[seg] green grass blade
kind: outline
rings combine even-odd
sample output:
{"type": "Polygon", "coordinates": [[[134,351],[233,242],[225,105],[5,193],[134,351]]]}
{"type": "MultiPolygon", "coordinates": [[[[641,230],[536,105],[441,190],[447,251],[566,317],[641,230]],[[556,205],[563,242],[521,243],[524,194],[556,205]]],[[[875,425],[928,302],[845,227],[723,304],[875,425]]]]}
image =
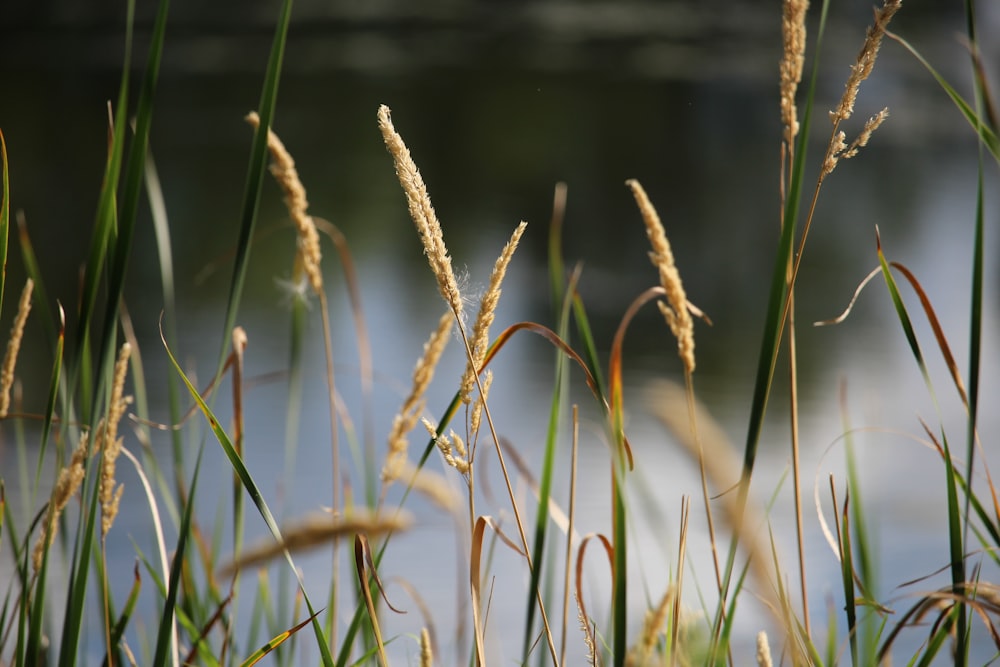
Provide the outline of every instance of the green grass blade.
{"type": "Polygon", "coordinates": [[[241,225],[229,295],[227,302],[222,344],[219,357],[217,376],[221,374],[229,343],[229,332],[234,328],[247,270],[251,243],[256,222],[267,159],[267,144],[268,128],[272,125],[288,28],[291,16],[292,0],[283,0],[268,62],[258,112],[260,120],[259,127],[255,132],[248,167],[241,213],[241,225]]]}
{"type": "MultiPolygon", "coordinates": [[[[533,631],[536,609],[536,597],[535,592],[539,590],[541,575],[543,568],[549,518],[549,506],[557,445],[560,417],[563,401],[562,396],[567,377],[564,355],[557,350],[556,357],[555,373],[541,476],[539,480],[538,503],[535,521],[535,531],[531,562],[533,563],[528,591],[525,626],[522,650],[522,662],[527,663],[530,649],[533,643],[533,631]]],[[[571,300],[564,298],[558,325],[558,335],[563,339],[567,338],[571,300]]],[[[575,291],[575,282],[570,289],[575,291]]]]}
{"type": "Polygon", "coordinates": [[[0,192],[0,313],[2,313],[3,299],[5,291],[5,286],[9,229],[9,179],[7,153],[5,140],[2,130],[0,130],[0,171],[2,171],[2,192],[0,192]]]}
{"type": "MultiPolygon", "coordinates": [[[[963,538],[963,523],[957,495],[956,476],[947,437],[942,430],[941,439],[946,476],[947,506],[952,583],[956,595],[961,595],[965,580],[965,568],[963,538]]],[[[929,373],[910,319],[879,241],[878,248],[878,256],[883,275],[901,326],[936,407],[937,403],[929,373]]],[[[959,604],[956,618],[957,646],[966,646],[967,617],[963,605],[959,604]]],[[[964,665],[968,653],[964,650],[960,650],[955,653],[956,665],[964,665]]]]}
{"type": "Polygon", "coordinates": [[[201,461],[204,447],[199,447],[198,453],[189,490],[189,494],[180,525],[177,544],[175,549],[171,566],[166,596],[160,621],[154,653],[153,665],[158,666],[167,664],[167,654],[172,644],[172,636],[174,629],[174,615],[181,575],[185,559],[185,551],[191,531],[191,523],[201,461]]]}
{"type": "MultiPolygon", "coordinates": [[[[138,562],[134,568],[133,581],[133,585],[127,598],[126,603],[111,633],[111,646],[118,647],[129,621],[134,613],[135,608],[141,588],[141,578],[139,572],[138,562]]],[[[121,655],[116,656],[115,664],[125,664],[122,659],[121,655]]],[[[104,663],[107,664],[107,656],[104,663]]]]}
{"type": "MultiPolygon", "coordinates": [[[[279,542],[284,542],[278,525],[259,489],[232,443],[229,437],[210,408],[184,373],[165,340],[161,337],[170,362],[208,422],[230,463],[259,512],[272,535],[279,542]]],[[[325,667],[332,667],[333,661],[318,622],[314,618],[313,625],[325,667]]],[[[285,550],[285,560],[296,575],[305,601],[311,615],[316,613],[308,596],[305,591],[305,586],[289,552],[285,550]]]]}
{"type": "Polygon", "coordinates": [[[892,33],[887,34],[899,43],[917,59],[938,83],[959,110],[962,115],[973,128],[982,143],[998,162],[1000,162],[1000,141],[994,129],[984,122],[981,116],[930,64],[914,47],[901,37],[892,33]]]}

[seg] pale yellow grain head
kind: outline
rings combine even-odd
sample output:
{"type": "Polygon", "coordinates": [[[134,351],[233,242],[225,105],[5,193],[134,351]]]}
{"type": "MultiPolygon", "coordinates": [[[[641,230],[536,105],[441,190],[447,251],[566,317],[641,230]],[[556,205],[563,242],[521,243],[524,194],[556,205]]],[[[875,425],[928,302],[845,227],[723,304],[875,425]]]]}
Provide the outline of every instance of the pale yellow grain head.
{"type": "Polygon", "coordinates": [[[675,264],[673,253],[659,216],[640,183],[633,178],[625,183],[632,191],[644,222],[651,246],[650,259],[659,272],[661,285],[667,293],[667,303],[659,302],[659,306],[671,331],[678,341],[678,353],[688,374],[695,370],[695,349],[693,320],[690,313],[685,291],[678,271],[675,264]]]}
{"type": "Polygon", "coordinates": [[[0,418],[6,417],[9,413],[11,389],[14,382],[16,362],[23,337],[24,329],[31,307],[31,299],[33,291],[33,280],[28,278],[22,291],[17,310],[0,371],[0,418]]]}

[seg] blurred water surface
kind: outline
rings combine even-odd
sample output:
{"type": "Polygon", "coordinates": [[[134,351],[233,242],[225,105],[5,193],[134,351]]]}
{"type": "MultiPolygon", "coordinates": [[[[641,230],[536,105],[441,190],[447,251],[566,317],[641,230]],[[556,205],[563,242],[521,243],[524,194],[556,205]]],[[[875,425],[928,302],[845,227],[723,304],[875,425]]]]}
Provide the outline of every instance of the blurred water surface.
{"type": "MultiPolygon", "coordinates": [[[[698,325],[696,391],[741,450],[778,226],[779,136],[776,72],[780,52],[779,9],[741,2],[587,3],[315,3],[297,5],[274,126],[297,161],[314,214],[335,223],[348,239],[358,273],[376,375],[372,420],[363,417],[356,342],[339,263],[331,246],[324,247],[339,392],[381,462],[386,434],[424,340],[443,310],[375,123],[377,105],[387,103],[425,178],[457,266],[468,272],[470,293],[485,284],[494,259],[519,219],[530,223],[507,280],[495,330],[522,319],[554,324],[546,263],[553,185],[569,186],[563,252],[568,264],[584,262],[580,286],[603,354],[629,301],[656,281],[641,223],[624,180],[638,177],[664,219],[690,299],[712,317],[715,326],[698,325]]],[[[874,282],[844,325],[815,329],[807,324],[837,315],[875,261],[874,229],[878,225],[887,254],[914,269],[936,306],[960,361],[965,365],[976,166],[974,135],[922,68],[896,44],[887,43],[847,134],[858,131],[865,117],[888,105],[892,117],[857,159],[841,164],[823,189],[797,292],[806,494],[832,470],[843,484],[839,388],[846,383],[851,422],[864,430],[857,436],[890,599],[893,586],[947,564],[943,471],[912,439],[922,437],[917,416],[951,426],[956,443],[964,438],[961,408],[936,362],[941,417],[921,383],[882,286],[874,282]]],[[[271,3],[180,3],[168,33],[151,141],[170,220],[178,293],[179,356],[206,378],[218,352],[251,133],[241,118],[256,105],[276,9],[271,3]]],[[[122,42],[119,11],[55,2],[0,9],[0,125],[8,143],[12,209],[23,210],[49,288],[50,304],[74,305],[102,172],[107,103],[117,92],[122,42]]],[[[328,424],[318,309],[311,310],[302,419],[294,459],[285,451],[285,405],[290,313],[287,289],[295,242],[276,189],[267,182],[239,323],[249,331],[248,372],[271,379],[249,389],[248,465],[283,516],[293,516],[331,504],[328,424]]],[[[629,427],[636,450],[637,563],[643,562],[633,601],[661,594],[673,563],[681,495],[699,497],[696,468],[638,406],[642,389],[652,376],[681,379],[674,344],[656,311],[647,308],[629,331],[626,349],[627,397],[636,396],[629,427]]],[[[389,552],[382,574],[408,578],[431,604],[446,656],[462,659],[451,629],[466,615],[461,541],[450,518],[416,500],[418,526],[389,552]]],[[[498,428],[538,471],[551,391],[553,353],[541,340],[517,339],[499,357],[491,403],[498,428]]],[[[143,211],[125,293],[146,367],[154,419],[166,419],[166,361],[156,332],[162,301],[153,230],[143,211]]],[[[818,74],[811,164],[817,165],[830,130],[823,110],[834,107],[871,12],[865,1],[835,9],[818,74]]],[[[894,26],[958,83],[968,84],[960,13],[906,6],[894,26]]],[[[578,530],[609,532],[607,458],[596,413],[578,377],[572,398],[585,406],[578,530]]],[[[524,567],[503,550],[497,554],[492,647],[509,658],[517,653],[523,615],[524,567]]],[[[764,439],[757,495],[767,499],[788,468],[787,402],[782,365],[764,439]]],[[[824,596],[839,590],[837,566],[810,513],[807,528],[815,614],[826,614],[824,596]]],[[[983,405],[996,398],[996,239],[989,235],[983,405]]],[[[50,361],[42,330],[36,321],[21,369],[28,405],[42,406],[50,361]]],[[[201,520],[210,524],[228,501],[226,464],[209,441],[201,520]]],[[[146,509],[134,480],[125,472],[127,507],[117,529],[151,550],[146,509]]],[[[427,405],[430,414],[443,412],[464,363],[453,344],[427,405]]],[[[480,512],[499,515],[514,533],[494,462],[485,462],[480,512]]],[[[791,573],[794,532],[788,481],[772,516],[791,573]]],[[[692,510],[694,577],[710,588],[701,505],[692,510]]],[[[308,580],[321,598],[330,556],[303,558],[308,580]]],[[[416,612],[388,620],[391,633],[416,632],[422,620],[416,612]]],[[[17,499],[14,452],[1,451],[8,494],[17,499]]],[[[128,569],[136,554],[125,538],[110,558],[128,569]]],[[[346,462],[359,498],[364,492],[360,458],[346,462]]],[[[24,279],[16,250],[7,276],[12,288],[24,279]]],[[[986,443],[998,424],[988,410],[980,427],[986,443]]],[[[401,638],[393,650],[414,660],[416,644],[401,638]]],[[[996,227],[995,188],[987,193],[988,226],[996,227]]],[[[168,461],[168,438],[154,433],[152,446],[168,461]]],[[[565,505],[568,463],[558,475],[559,499],[565,505]]],[[[986,7],[980,34],[998,25],[986,7]]],[[[607,577],[595,566],[592,586],[599,591],[607,577]]],[[[522,480],[517,489],[530,507],[530,493],[522,480]]],[[[264,533],[251,517],[251,535],[264,533]]]]}

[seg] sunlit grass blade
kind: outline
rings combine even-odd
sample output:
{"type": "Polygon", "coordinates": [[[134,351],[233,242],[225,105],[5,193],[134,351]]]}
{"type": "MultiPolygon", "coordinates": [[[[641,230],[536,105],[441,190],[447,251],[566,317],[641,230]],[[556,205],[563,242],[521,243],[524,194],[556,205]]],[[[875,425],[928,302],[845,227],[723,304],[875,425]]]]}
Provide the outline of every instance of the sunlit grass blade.
{"type": "MultiPolygon", "coordinates": [[[[240,218],[240,231],[223,328],[226,333],[234,328],[249,261],[251,240],[254,233],[268,154],[268,130],[273,120],[287,35],[291,14],[292,0],[283,0],[275,30],[258,109],[260,124],[254,135],[248,166],[240,218]]],[[[219,355],[217,376],[221,374],[228,344],[228,334],[223,340],[219,355]]]]}
{"type": "Polygon", "coordinates": [[[277,648],[301,629],[313,621],[317,616],[314,614],[291,628],[277,635],[266,642],[264,646],[257,650],[241,663],[241,667],[251,667],[277,648]]]}

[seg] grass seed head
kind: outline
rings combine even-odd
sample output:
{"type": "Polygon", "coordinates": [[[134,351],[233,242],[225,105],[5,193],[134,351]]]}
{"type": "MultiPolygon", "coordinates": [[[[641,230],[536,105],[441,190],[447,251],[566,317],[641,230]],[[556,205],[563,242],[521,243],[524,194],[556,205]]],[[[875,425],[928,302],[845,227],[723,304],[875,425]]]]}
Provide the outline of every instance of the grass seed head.
{"type": "Polygon", "coordinates": [[[452,261],[444,242],[441,228],[422,177],[401,136],[396,132],[391,120],[391,111],[383,104],[378,111],[378,122],[386,147],[393,159],[397,175],[407,200],[410,213],[420,236],[428,261],[437,281],[440,293],[460,322],[463,309],[461,295],[452,265],[452,261]]]}
{"type": "MultiPolygon", "coordinates": [[[[322,256],[317,229],[312,217],[307,213],[309,205],[304,187],[298,174],[294,160],[278,136],[268,127],[268,148],[272,158],[270,170],[284,194],[284,202],[298,234],[298,248],[296,266],[304,272],[314,293],[319,295],[322,290],[323,282],[320,265],[322,256]]],[[[255,128],[259,130],[260,118],[256,112],[250,112],[245,119],[255,128]]]]}
{"type": "Polygon", "coordinates": [[[805,19],[809,4],[807,0],[784,0],[782,21],[783,55],[779,66],[780,80],[780,106],[782,122],[786,129],[786,137],[789,141],[797,135],[799,128],[795,98],[802,74],[806,44],[806,32],[805,19]]]}
{"type": "Polygon", "coordinates": [[[693,320],[690,314],[685,291],[678,271],[676,267],[671,247],[667,238],[660,218],[638,180],[632,179],[625,183],[632,191],[645,224],[651,246],[650,259],[659,272],[661,285],[667,293],[667,304],[659,302],[659,306],[671,331],[678,341],[678,352],[687,372],[692,373],[695,368],[695,349],[693,320]]]}
{"type": "Polygon", "coordinates": [[[528,223],[522,221],[515,230],[496,261],[491,275],[489,285],[480,302],[479,310],[472,331],[470,346],[472,353],[462,379],[460,392],[463,401],[467,406],[471,401],[471,396],[475,381],[475,375],[481,369],[489,343],[489,329],[495,318],[495,313],[501,293],[501,285],[510,262],[528,223]]]}
{"type": "Polygon", "coordinates": [[[407,459],[408,435],[416,425],[425,404],[424,395],[432,380],[438,363],[447,344],[454,319],[452,312],[445,312],[439,320],[437,328],[424,345],[422,355],[415,366],[410,394],[406,398],[400,411],[395,417],[388,438],[388,452],[381,476],[384,484],[388,484],[398,479],[407,459]]]}
{"type": "Polygon", "coordinates": [[[22,291],[17,311],[10,335],[0,371],[0,419],[8,415],[10,404],[11,387],[13,386],[16,363],[23,336],[26,321],[31,309],[31,299],[33,291],[33,280],[28,278],[22,291]]]}
{"type": "Polygon", "coordinates": [[[54,540],[60,516],[70,500],[78,491],[83,481],[85,472],[83,464],[88,454],[88,432],[84,431],[81,436],[80,442],[74,452],[68,465],[59,472],[46,513],[42,526],[42,530],[32,554],[32,561],[33,567],[36,572],[40,569],[44,551],[50,547],[54,540]]]}

